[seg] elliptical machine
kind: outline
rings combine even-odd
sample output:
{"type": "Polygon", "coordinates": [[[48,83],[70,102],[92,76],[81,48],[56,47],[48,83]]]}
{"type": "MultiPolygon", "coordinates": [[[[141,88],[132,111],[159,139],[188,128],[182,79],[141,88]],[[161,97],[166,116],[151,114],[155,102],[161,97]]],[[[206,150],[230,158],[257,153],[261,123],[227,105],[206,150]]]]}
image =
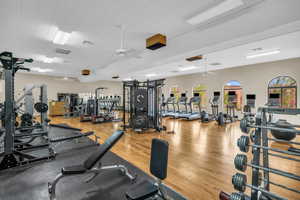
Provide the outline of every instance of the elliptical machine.
{"type": "Polygon", "coordinates": [[[238,117],[235,112],[237,100],[237,96],[236,91],[229,91],[228,94],[228,102],[226,106],[226,112],[225,114],[221,112],[219,113],[218,118],[218,125],[223,125],[227,123],[231,123],[236,121],[238,118],[238,117]]]}
{"type": "Polygon", "coordinates": [[[244,115],[245,116],[254,116],[254,114],[252,112],[252,108],[255,108],[255,104],[256,96],[255,94],[247,94],[246,97],[246,104],[243,109],[244,115]]]}
{"type": "Polygon", "coordinates": [[[213,99],[209,101],[210,105],[211,105],[212,113],[210,114],[204,111],[201,112],[201,122],[209,122],[214,120],[218,120],[219,106],[220,97],[220,93],[219,91],[215,91],[214,94],[213,99]]]}

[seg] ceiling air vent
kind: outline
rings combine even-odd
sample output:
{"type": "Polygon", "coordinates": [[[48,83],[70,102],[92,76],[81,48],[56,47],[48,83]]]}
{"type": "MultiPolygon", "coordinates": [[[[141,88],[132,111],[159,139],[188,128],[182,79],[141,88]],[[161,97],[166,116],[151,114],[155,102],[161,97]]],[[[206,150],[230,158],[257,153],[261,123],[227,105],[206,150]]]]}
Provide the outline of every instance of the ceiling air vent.
{"type": "Polygon", "coordinates": [[[56,48],[55,51],[56,53],[61,54],[67,55],[71,53],[71,50],[64,49],[58,48],[56,48]]]}
{"type": "Polygon", "coordinates": [[[85,40],[81,43],[86,46],[91,46],[95,44],[91,41],[85,40]]]}
{"type": "Polygon", "coordinates": [[[196,55],[198,56],[194,56],[192,57],[186,58],[186,62],[187,61],[191,62],[203,59],[203,56],[201,55],[196,55]]]}
{"type": "Polygon", "coordinates": [[[218,62],[213,62],[215,63],[210,63],[211,66],[218,66],[222,64],[218,62]]]}
{"type": "Polygon", "coordinates": [[[119,75],[115,75],[117,76],[113,76],[112,79],[119,79],[119,75]]]}

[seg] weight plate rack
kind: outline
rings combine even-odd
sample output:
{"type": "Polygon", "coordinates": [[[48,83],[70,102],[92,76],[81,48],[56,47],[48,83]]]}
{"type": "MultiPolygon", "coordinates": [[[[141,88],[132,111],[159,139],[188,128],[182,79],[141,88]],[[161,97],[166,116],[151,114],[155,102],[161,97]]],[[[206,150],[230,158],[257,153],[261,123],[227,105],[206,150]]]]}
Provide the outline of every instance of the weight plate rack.
{"type": "MultiPolygon", "coordinates": [[[[242,153],[237,154],[234,160],[234,165],[238,172],[232,176],[232,184],[237,191],[226,197],[232,200],[262,200],[266,199],[287,200],[287,198],[272,192],[270,186],[274,187],[278,187],[284,190],[294,193],[300,197],[299,187],[292,188],[279,182],[272,181],[269,174],[274,174],[291,180],[297,182],[292,186],[300,185],[300,171],[297,174],[279,169],[273,168],[270,165],[270,161],[271,157],[275,157],[279,159],[284,159],[287,166],[292,162],[300,162],[299,142],[291,141],[294,138],[293,135],[300,135],[299,125],[289,123],[281,119],[276,122],[273,121],[274,114],[287,115],[300,115],[300,109],[288,109],[265,107],[261,107],[255,116],[246,116],[241,120],[240,127],[244,134],[237,140],[237,145],[242,153]],[[288,150],[284,150],[279,148],[270,147],[270,141],[284,143],[290,145],[294,146],[288,150]],[[252,171],[251,184],[245,172],[249,166],[252,171]],[[249,160],[246,153],[251,150],[252,154],[252,160],[249,160]],[[245,194],[246,188],[249,188],[251,191],[250,195],[245,194]],[[287,137],[285,139],[277,137],[278,135],[287,137]],[[269,132],[274,136],[275,137],[269,137],[269,132]]],[[[220,193],[220,200],[224,195],[224,193],[220,193]]]]}

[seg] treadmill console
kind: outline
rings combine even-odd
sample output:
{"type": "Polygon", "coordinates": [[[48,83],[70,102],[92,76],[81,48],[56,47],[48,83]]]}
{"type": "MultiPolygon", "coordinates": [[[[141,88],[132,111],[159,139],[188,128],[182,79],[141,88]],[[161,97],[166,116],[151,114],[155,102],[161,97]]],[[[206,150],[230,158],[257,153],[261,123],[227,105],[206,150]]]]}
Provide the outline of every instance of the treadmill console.
{"type": "Polygon", "coordinates": [[[280,100],[281,102],[280,98],[280,94],[278,93],[270,93],[269,95],[268,102],[268,106],[275,107],[280,107],[281,103],[280,100]]]}
{"type": "Polygon", "coordinates": [[[198,103],[199,104],[201,100],[200,95],[199,93],[194,93],[192,98],[190,99],[190,103],[198,103]]]}
{"type": "Polygon", "coordinates": [[[250,108],[255,108],[255,104],[256,96],[255,94],[248,94],[246,95],[246,99],[247,103],[246,101],[247,106],[252,107],[250,108]]]}
{"type": "Polygon", "coordinates": [[[220,96],[220,92],[214,92],[214,94],[213,98],[212,103],[215,105],[219,104],[220,96]]]}
{"type": "Polygon", "coordinates": [[[235,91],[229,91],[228,94],[228,102],[231,103],[235,103],[237,99],[237,96],[235,91]]]}
{"type": "Polygon", "coordinates": [[[183,104],[185,104],[187,100],[186,93],[182,93],[180,99],[179,97],[178,103],[183,104]]]}

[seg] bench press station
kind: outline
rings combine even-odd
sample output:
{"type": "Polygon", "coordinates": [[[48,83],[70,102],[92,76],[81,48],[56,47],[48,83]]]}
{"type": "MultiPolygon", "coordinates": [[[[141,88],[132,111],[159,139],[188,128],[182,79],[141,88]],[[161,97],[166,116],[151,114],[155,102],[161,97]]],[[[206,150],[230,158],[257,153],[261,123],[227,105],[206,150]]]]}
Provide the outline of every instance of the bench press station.
{"type": "Polygon", "coordinates": [[[122,131],[116,131],[113,135],[108,138],[104,143],[99,146],[98,150],[89,156],[82,164],[71,166],[63,167],[60,174],[58,174],[54,181],[52,183],[48,183],[48,190],[50,198],[50,200],[56,200],[56,194],[55,192],[56,186],[59,181],[60,180],[65,177],[77,175],[90,174],[95,174],[85,182],[87,182],[87,183],[91,181],[99,175],[103,170],[120,169],[122,173],[128,177],[132,182],[134,182],[136,178],[136,176],[131,175],[126,167],[123,165],[101,166],[101,162],[99,162],[103,157],[120,139],[124,134],[124,132],[122,131]],[[98,166],[96,168],[95,166],[98,162],[98,166]]]}

